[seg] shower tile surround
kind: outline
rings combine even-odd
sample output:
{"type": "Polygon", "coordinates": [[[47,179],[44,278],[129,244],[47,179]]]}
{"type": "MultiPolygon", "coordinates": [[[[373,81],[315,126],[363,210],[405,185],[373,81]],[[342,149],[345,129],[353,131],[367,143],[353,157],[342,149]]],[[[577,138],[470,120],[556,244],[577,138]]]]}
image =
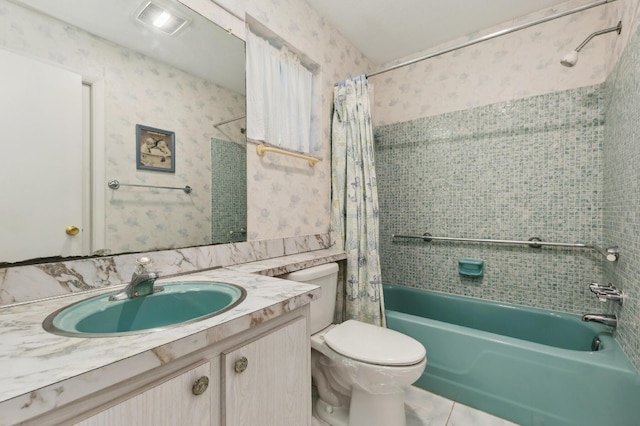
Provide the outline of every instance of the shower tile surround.
{"type": "Polygon", "coordinates": [[[212,211],[211,230],[212,241],[217,243],[242,241],[246,239],[246,234],[231,234],[230,231],[239,231],[242,227],[246,230],[247,217],[246,170],[246,143],[241,144],[221,139],[211,138],[211,170],[212,178],[211,185],[212,199],[211,213],[212,211]]]}
{"type": "Polygon", "coordinates": [[[417,287],[498,301],[575,313],[605,309],[588,290],[587,284],[602,279],[601,257],[593,251],[435,242],[426,244],[420,240],[392,239],[392,234],[419,235],[427,231],[436,236],[522,240],[537,236],[544,241],[590,243],[607,246],[615,241],[602,241],[602,175],[601,166],[604,117],[602,84],[506,102],[379,127],[377,131],[376,160],[380,205],[380,232],[383,282],[417,287]],[[485,260],[485,274],[481,279],[458,275],[458,258],[475,258],[485,260]]]}
{"type": "Polygon", "coordinates": [[[636,25],[629,42],[605,83],[378,127],[376,147],[380,213],[383,282],[417,287],[505,302],[575,313],[600,312],[618,313],[620,321],[616,337],[634,366],[640,370],[640,276],[635,266],[640,259],[640,146],[640,31],[636,25]],[[556,249],[537,249],[454,243],[427,243],[417,240],[392,240],[391,234],[420,234],[425,232],[441,236],[510,239],[527,239],[535,235],[547,241],[594,243],[601,246],[618,245],[623,253],[617,263],[606,262],[592,251],[556,249]],[[617,285],[627,296],[623,307],[597,302],[587,289],[588,282],[597,281],[617,285]],[[485,276],[478,280],[457,275],[457,261],[461,256],[485,259],[487,267],[485,276]]]}
{"type": "Polygon", "coordinates": [[[623,253],[617,265],[605,265],[605,282],[611,282],[624,291],[626,298],[623,306],[619,312],[618,340],[636,367],[640,370],[640,286],[640,271],[637,266],[640,261],[640,167],[640,68],[640,30],[636,30],[617,64],[605,84],[605,96],[604,105],[606,121],[603,158],[604,190],[603,233],[619,245],[623,253]]]}

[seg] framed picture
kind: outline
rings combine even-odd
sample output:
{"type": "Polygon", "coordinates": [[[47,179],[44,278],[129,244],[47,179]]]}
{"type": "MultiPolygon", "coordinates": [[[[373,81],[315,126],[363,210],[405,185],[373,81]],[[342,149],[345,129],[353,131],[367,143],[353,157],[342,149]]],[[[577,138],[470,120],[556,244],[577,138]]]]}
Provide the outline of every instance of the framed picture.
{"type": "Polygon", "coordinates": [[[136,127],[136,143],[137,153],[136,157],[137,169],[174,173],[175,171],[175,134],[174,132],[137,124],[136,127]]]}

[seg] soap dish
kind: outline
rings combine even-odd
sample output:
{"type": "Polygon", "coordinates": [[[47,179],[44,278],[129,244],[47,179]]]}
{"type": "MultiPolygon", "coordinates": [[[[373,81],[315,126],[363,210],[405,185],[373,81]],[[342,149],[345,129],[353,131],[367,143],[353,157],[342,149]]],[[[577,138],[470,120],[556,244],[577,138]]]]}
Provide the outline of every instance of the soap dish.
{"type": "Polygon", "coordinates": [[[484,261],[479,259],[459,258],[458,265],[459,263],[459,274],[464,276],[477,277],[483,276],[484,268],[484,261]]]}

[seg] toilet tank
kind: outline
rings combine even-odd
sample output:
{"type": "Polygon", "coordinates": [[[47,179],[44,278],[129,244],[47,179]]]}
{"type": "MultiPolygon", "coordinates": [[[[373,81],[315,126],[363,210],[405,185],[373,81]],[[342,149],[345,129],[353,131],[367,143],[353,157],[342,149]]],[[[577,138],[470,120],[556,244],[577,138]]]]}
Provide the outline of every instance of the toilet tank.
{"type": "Polygon", "coordinates": [[[305,269],[280,276],[280,278],[298,282],[302,282],[316,285],[321,287],[321,299],[311,302],[310,308],[311,324],[311,335],[332,324],[334,316],[337,286],[338,268],[338,263],[329,263],[305,269]]]}

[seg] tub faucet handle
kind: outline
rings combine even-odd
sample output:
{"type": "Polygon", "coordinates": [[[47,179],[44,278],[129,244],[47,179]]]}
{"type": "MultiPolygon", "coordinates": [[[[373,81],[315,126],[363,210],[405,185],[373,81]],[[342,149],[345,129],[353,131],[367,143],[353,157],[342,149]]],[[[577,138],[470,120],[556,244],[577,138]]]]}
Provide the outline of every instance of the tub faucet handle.
{"type": "Polygon", "coordinates": [[[605,285],[601,285],[593,281],[589,286],[590,291],[595,294],[600,302],[605,302],[609,300],[613,300],[622,305],[624,296],[624,293],[611,284],[605,285]]]}

